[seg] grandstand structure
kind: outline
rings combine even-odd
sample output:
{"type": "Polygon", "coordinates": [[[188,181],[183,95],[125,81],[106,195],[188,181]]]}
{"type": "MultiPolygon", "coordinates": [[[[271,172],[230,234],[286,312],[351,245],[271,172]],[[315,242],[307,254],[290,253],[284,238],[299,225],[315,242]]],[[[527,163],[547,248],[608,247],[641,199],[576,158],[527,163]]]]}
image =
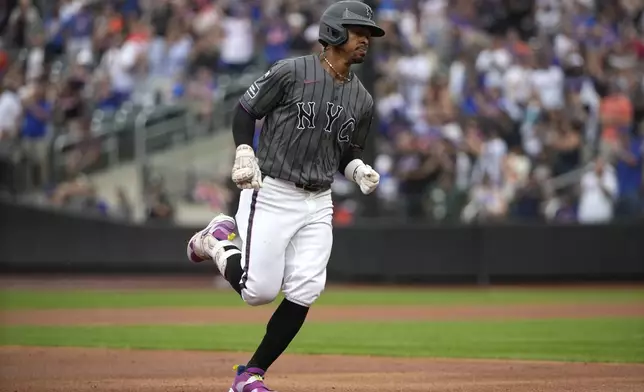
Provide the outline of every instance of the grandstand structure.
{"type": "MultiPolygon", "coordinates": [[[[443,223],[519,220],[546,222],[583,221],[584,198],[592,204],[584,211],[608,210],[603,220],[643,215],[642,167],[644,144],[644,6],[627,1],[618,2],[541,0],[511,1],[382,0],[370,2],[388,35],[370,50],[371,61],[357,70],[376,99],[377,113],[369,158],[383,178],[375,198],[364,199],[339,179],[335,185],[337,221],[352,222],[362,216],[443,223]],[[601,177],[616,184],[609,199],[596,201],[597,188],[585,187],[598,164],[607,166],[601,177]]],[[[0,106],[11,114],[12,105],[23,106],[15,124],[0,123],[1,195],[54,208],[82,203],[116,206],[125,195],[134,212],[128,216],[138,222],[146,221],[151,191],[174,205],[174,221],[179,224],[201,222],[214,211],[233,211],[236,191],[228,179],[232,145],[230,131],[231,111],[240,95],[271,64],[281,58],[319,51],[316,20],[328,2],[276,0],[271,2],[212,0],[175,2],[140,0],[90,1],[11,0],[0,18],[2,94],[0,106]],[[25,131],[24,120],[39,85],[46,94],[36,105],[51,109],[46,121],[25,131]],[[82,189],[71,196],[60,189],[82,189]]]]}

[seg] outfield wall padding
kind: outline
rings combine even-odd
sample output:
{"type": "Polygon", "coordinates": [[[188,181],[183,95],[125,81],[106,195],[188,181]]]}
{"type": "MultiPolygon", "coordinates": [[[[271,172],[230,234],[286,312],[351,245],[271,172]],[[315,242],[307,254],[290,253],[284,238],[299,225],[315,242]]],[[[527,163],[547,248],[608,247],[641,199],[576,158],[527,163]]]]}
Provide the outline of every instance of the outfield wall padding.
{"type": "MultiPolygon", "coordinates": [[[[328,270],[329,281],[342,282],[437,282],[484,283],[527,281],[642,280],[644,276],[644,222],[592,226],[507,224],[490,226],[456,226],[442,227],[419,224],[411,225],[374,222],[364,225],[334,229],[334,247],[328,270]]],[[[216,273],[213,263],[192,264],[185,258],[186,242],[197,228],[139,225],[95,217],[81,216],[0,201],[0,272],[8,273],[216,273]]]]}

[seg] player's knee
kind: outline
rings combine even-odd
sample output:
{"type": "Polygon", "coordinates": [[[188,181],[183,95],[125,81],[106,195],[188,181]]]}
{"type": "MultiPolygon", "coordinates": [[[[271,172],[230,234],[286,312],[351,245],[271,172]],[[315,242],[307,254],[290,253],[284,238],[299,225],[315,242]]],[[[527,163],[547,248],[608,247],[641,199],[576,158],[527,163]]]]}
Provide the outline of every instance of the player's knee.
{"type": "Polygon", "coordinates": [[[319,282],[313,281],[298,290],[294,290],[290,292],[285,292],[285,298],[292,302],[300,305],[309,307],[315,303],[321,294],[324,290],[325,286],[325,282],[319,282]]]}
{"type": "Polygon", "coordinates": [[[279,293],[279,287],[275,288],[264,288],[260,290],[246,289],[242,291],[242,295],[243,299],[248,305],[253,306],[258,306],[265,305],[271,303],[275,300],[279,293]]]}

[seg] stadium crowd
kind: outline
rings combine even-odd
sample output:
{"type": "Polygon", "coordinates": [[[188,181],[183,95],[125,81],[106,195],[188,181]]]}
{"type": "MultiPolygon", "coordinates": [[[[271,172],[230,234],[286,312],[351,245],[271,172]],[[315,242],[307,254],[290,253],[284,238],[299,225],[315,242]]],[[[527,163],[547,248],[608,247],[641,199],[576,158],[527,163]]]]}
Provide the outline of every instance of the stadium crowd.
{"type": "Polygon", "coordinates": [[[644,135],[644,3],[640,1],[539,0],[535,1],[457,1],[427,0],[396,7],[397,2],[382,1],[379,14],[389,33],[379,59],[378,104],[382,142],[376,169],[385,175],[381,190],[384,198],[394,205],[402,198],[407,217],[454,221],[540,220],[590,223],[608,221],[617,217],[630,218],[643,214],[642,159],[644,135]]]}
{"type": "MultiPolygon", "coordinates": [[[[384,215],[436,221],[482,222],[509,219],[591,223],[644,215],[643,159],[644,133],[644,2],[639,0],[374,0],[377,18],[388,35],[373,42],[372,55],[376,56],[377,152],[375,167],[382,175],[378,194],[384,215]]],[[[299,0],[51,0],[9,0],[0,17],[2,94],[0,98],[0,155],[14,159],[25,157],[41,168],[42,183],[52,188],[58,204],[80,196],[83,208],[106,210],[85,179],[63,184],[48,184],[47,147],[55,132],[66,132],[87,140],[68,156],[66,167],[71,177],[91,169],[99,148],[92,140],[90,121],[93,110],[115,111],[125,102],[188,102],[201,118],[212,116],[219,74],[242,74],[252,63],[264,68],[281,58],[319,51],[316,22],[329,1],[299,0]]],[[[335,204],[338,222],[349,223],[359,208],[353,199],[335,204]]],[[[163,216],[172,216],[168,198],[157,195],[156,209],[163,216]]],[[[344,194],[343,182],[337,182],[338,195],[344,194]]]]}

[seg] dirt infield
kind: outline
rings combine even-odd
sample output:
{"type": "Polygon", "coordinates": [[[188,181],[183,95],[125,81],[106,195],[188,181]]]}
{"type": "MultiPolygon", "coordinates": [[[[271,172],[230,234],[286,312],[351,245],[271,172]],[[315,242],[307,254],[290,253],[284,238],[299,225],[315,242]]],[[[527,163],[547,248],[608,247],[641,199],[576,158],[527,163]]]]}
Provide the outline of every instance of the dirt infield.
{"type": "MultiPolygon", "coordinates": [[[[338,356],[302,356],[288,355],[279,359],[269,373],[267,384],[281,392],[375,391],[486,392],[560,392],[644,392],[644,365],[628,364],[590,364],[519,361],[410,359],[338,356]]],[[[231,364],[246,362],[249,354],[182,351],[109,350],[103,349],[0,347],[0,391],[16,392],[163,391],[200,392],[227,391],[232,378],[231,364]]],[[[644,317],[643,304],[600,305],[596,304],[572,305],[552,304],[548,305],[493,306],[320,307],[311,309],[311,319],[319,321],[403,319],[412,320],[512,319],[520,318],[623,316],[644,317]]],[[[60,325],[158,324],[177,324],[177,320],[187,324],[209,323],[234,319],[239,322],[262,322],[270,316],[272,308],[239,308],[189,309],[152,308],[148,309],[30,310],[8,311],[0,314],[1,324],[60,325]]],[[[68,279],[36,278],[18,280],[0,277],[0,286],[37,289],[66,288],[134,289],[141,288],[212,288],[212,279],[187,280],[177,279],[164,280],[129,278],[72,280],[68,279]]]]}
{"type": "MultiPolygon", "coordinates": [[[[644,366],[631,365],[583,364],[566,364],[542,362],[459,360],[397,359],[336,356],[298,356],[286,355],[278,360],[268,375],[267,382],[271,387],[283,392],[377,391],[452,392],[499,392],[503,391],[522,392],[558,391],[585,392],[629,392],[644,391],[644,366]]],[[[59,348],[28,348],[6,347],[0,349],[0,367],[2,374],[2,391],[37,392],[117,391],[140,392],[164,391],[199,392],[227,391],[231,381],[231,364],[247,360],[247,355],[197,352],[144,351],[59,348]]]]}

